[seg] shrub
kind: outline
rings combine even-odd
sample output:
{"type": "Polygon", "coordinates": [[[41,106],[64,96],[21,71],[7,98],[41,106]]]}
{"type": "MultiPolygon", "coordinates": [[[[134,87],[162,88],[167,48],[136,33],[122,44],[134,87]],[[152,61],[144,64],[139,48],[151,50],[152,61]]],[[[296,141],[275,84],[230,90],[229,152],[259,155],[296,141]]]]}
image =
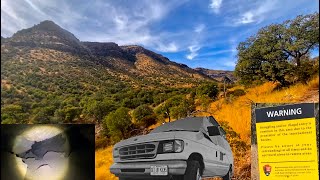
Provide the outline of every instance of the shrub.
{"type": "Polygon", "coordinates": [[[229,91],[227,92],[227,96],[231,96],[231,95],[236,97],[245,95],[246,94],[244,90],[242,89],[236,89],[232,91],[229,91]]]}
{"type": "Polygon", "coordinates": [[[218,93],[219,92],[217,83],[210,83],[208,84],[204,84],[200,86],[196,89],[196,93],[198,96],[207,95],[209,98],[214,99],[217,97],[218,93]]]}
{"type": "Polygon", "coordinates": [[[155,124],[156,120],[156,116],[155,116],[152,108],[151,108],[147,105],[140,105],[133,111],[132,115],[134,119],[138,126],[139,125],[146,127],[150,125],[155,124]]]}
{"type": "Polygon", "coordinates": [[[129,109],[124,107],[121,107],[116,110],[116,111],[109,113],[110,114],[106,116],[104,120],[104,123],[106,123],[106,126],[109,132],[109,134],[113,139],[114,141],[118,141],[124,138],[126,138],[126,134],[128,131],[128,129],[132,123],[131,122],[131,117],[129,114],[129,109]]]}

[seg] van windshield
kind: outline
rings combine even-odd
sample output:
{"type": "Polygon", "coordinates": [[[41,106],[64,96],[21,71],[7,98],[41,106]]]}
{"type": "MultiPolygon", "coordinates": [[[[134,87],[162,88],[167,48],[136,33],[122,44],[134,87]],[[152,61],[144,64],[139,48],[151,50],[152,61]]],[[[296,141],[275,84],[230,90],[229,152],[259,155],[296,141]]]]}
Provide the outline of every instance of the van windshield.
{"type": "Polygon", "coordinates": [[[149,133],[153,133],[166,132],[173,131],[186,131],[199,132],[203,125],[203,118],[201,117],[189,117],[184,119],[183,119],[172,122],[166,123],[156,128],[149,133]]]}

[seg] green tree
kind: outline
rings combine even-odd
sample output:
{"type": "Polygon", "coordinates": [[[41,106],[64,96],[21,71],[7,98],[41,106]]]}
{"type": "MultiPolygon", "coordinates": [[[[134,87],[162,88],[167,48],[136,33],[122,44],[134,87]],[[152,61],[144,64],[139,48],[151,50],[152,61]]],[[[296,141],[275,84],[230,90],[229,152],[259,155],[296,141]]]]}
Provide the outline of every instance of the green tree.
{"type": "Polygon", "coordinates": [[[68,105],[60,109],[56,110],[54,114],[55,116],[54,122],[66,122],[70,123],[74,121],[77,117],[78,119],[81,113],[82,109],[83,108],[72,106],[73,105],[68,105]]]}
{"type": "Polygon", "coordinates": [[[110,136],[113,136],[118,139],[122,139],[126,137],[126,133],[128,132],[128,129],[132,123],[131,120],[131,116],[129,115],[129,111],[130,109],[123,107],[121,107],[116,110],[116,111],[109,113],[110,114],[106,116],[104,120],[105,125],[108,129],[110,136]]]}
{"type": "Polygon", "coordinates": [[[170,113],[170,109],[169,111],[170,105],[168,102],[164,102],[154,109],[155,112],[158,118],[159,119],[163,121],[167,118],[169,118],[169,122],[171,120],[170,113]]]}
{"type": "MultiPolygon", "coordinates": [[[[33,118],[32,117],[32,122],[35,123],[50,123],[54,115],[55,109],[55,107],[54,106],[51,106],[47,107],[39,107],[33,110],[33,114],[35,114],[33,118]]],[[[62,120],[63,119],[60,119],[60,123],[62,120]]]]}
{"type": "Polygon", "coordinates": [[[79,117],[82,109],[80,107],[68,106],[64,108],[65,117],[65,121],[70,123],[74,121],[73,120],[79,117]]]}
{"type": "Polygon", "coordinates": [[[284,51],[287,55],[293,59],[298,67],[301,65],[301,58],[309,53],[313,49],[319,46],[319,13],[315,13],[307,15],[299,15],[294,19],[285,21],[280,27],[282,31],[277,35],[277,39],[280,46],[280,49],[284,51]]]}
{"type": "Polygon", "coordinates": [[[90,98],[84,105],[84,113],[90,116],[93,116],[99,122],[101,122],[102,119],[111,112],[117,109],[117,103],[113,102],[115,101],[104,99],[106,100],[98,100],[94,98],[90,98]]]}
{"type": "Polygon", "coordinates": [[[246,42],[241,42],[238,47],[238,62],[235,69],[235,75],[238,76],[243,84],[250,84],[256,82],[262,82],[266,80],[271,81],[277,81],[283,84],[289,84],[285,79],[285,74],[289,72],[289,64],[287,60],[286,62],[287,55],[279,49],[276,48],[276,41],[270,31],[275,31],[277,30],[276,26],[269,26],[269,27],[261,29],[258,33],[256,37],[248,38],[246,42]]]}
{"type": "Polygon", "coordinates": [[[215,99],[217,96],[219,92],[219,89],[217,83],[207,83],[209,84],[204,84],[200,86],[196,89],[196,94],[199,96],[205,95],[212,99],[215,99]]]}
{"type": "Polygon", "coordinates": [[[175,107],[170,108],[172,117],[178,119],[186,117],[192,113],[195,109],[194,101],[193,99],[183,98],[179,104],[178,106],[173,106],[175,107]]]}
{"type": "Polygon", "coordinates": [[[162,104],[155,109],[155,112],[160,120],[161,119],[169,118],[169,120],[172,118],[177,118],[175,119],[186,117],[190,114],[195,110],[194,100],[191,98],[187,98],[183,95],[177,95],[171,98],[170,98],[162,104]]]}
{"type": "MultiPolygon", "coordinates": [[[[288,85],[290,80],[288,76],[293,75],[300,76],[295,72],[300,72],[296,69],[304,68],[301,62],[303,58],[305,58],[312,49],[319,47],[319,14],[317,13],[297,17],[293,20],[288,20],[281,24],[273,24],[259,30],[257,34],[247,39],[247,40],[238,44],[238,61],[235,70],[235,75],[238,76],[243,84],[250,84],[255,82],[272,81],[277,81],[281,83],[281,85],[288,85]]],[[[306,81],[305,76],[299,78],[300,81],[306,81]]]]}
{"type": "Polygon", "coordinates": [[[1,108],[1,123],[4,124],[24,123],[27,123],[28,121],[27,116],[29,116],[25,113],[20,105],[16,105],[12,104],[10,105],[8,105],[1,108]]]}
{"type": "Polygon", "coordinates": [[[133,112],[132,115],[137,124],[146,127],[155,123],[156,122],[156,118],[152,108],[145,104],[146,105],[141,105],[136,108],[133,112]]]}

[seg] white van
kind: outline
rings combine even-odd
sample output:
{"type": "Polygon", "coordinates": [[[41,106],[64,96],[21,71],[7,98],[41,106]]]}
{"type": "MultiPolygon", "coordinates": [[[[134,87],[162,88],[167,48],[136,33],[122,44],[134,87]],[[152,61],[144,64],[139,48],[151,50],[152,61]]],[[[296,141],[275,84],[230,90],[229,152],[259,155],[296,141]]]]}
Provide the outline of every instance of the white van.
{"type": "Polygon", "coordinates": [[[234,172],[233,155],[229,144],[226,139],[226,133],[213,117],[189,117],[164,124],[156,128],[147,135],[135,136],[114,145],[113,152],[114,163],[110,168],[111,173],[115,174],[120,180],[143,179],[164,179],[187,180],[199,180],[203,177],[221,177],[225,180],[230,180],[234,172]]]}

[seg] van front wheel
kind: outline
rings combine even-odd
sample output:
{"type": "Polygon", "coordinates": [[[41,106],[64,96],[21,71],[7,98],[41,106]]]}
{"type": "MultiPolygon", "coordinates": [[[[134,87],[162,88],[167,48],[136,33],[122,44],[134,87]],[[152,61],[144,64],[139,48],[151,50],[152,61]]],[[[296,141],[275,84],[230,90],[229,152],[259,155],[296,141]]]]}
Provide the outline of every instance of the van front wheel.
{"type": "Polygon", "coordinates": [[[202,176],[200,167],[200,163],[198,161],[192,160],[187,162],[187,168],[184,176],[184,180],[201,180],[202,176]]]}

